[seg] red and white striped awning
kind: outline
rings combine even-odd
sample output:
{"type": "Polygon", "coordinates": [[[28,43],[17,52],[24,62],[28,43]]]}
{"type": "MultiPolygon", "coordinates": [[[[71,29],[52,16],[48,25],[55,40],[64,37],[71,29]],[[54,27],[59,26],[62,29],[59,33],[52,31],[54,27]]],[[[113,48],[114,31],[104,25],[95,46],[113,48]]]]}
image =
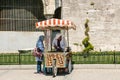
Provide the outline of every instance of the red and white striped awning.
{"type": "Polygon", "coordinates": [[[52,18],[52,19],[47,20],[39,22],[37,22],[35,23],[36,27],[37,28],[42,29],[40,30],[51,29],[71,29],[71,28],[75,30],[76,28],[75,24],[72,24],[74,23],[68,20],[65,20],[52,18]]]}

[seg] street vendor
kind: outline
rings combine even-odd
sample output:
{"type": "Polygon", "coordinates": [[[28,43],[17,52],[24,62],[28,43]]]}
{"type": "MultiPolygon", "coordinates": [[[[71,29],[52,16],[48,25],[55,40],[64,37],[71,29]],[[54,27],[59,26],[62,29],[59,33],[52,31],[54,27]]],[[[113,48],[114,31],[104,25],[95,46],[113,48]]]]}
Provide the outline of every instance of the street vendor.
{"type": "Polygon", "coordinates": [[[65,50],[66,46],[66,42],[64,37],[59,33],[57,34],[56,35],[54,39],[53,38],[52,46],[54,47],[55,51],[61,52],[65,50]]]}

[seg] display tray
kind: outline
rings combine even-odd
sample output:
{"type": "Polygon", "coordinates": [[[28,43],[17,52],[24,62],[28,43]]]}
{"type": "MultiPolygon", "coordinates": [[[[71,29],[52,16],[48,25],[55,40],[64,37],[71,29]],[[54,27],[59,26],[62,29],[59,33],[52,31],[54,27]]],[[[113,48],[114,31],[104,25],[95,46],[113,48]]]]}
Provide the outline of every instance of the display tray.
{"type": "Polygon", "coordinates": [[[52,67],[52,62],[55,58],[56,62],[56,66],[59,67],[65,67],[66,58],[64,53],[62,52],[48,52],[50,53],[46,53],[44,54],[45,60],[45,66],[48,67],[52,67]]]}

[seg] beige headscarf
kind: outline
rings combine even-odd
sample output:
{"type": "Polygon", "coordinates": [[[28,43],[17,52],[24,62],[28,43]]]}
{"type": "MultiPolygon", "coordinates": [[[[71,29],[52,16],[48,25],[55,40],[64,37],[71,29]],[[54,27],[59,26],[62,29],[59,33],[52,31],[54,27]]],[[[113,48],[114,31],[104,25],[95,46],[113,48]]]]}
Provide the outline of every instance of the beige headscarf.
{"type": "Polygon", "coordinates": [[[59,33],[57,34],[56,35],[54,39],[53,38],[52,46],[57,45],[57,40],[61,35],[62,37],[62,39],[60,43],[61,48],[64,50],[66,46],[67,46],[66,41],[63,35],[59,33]]]}
{"type": "Polygon", "coordinates": [[[57,39],[61,36],[63,35],[59,33],[57,35],[56,33],[55,39],[57,39]]]}

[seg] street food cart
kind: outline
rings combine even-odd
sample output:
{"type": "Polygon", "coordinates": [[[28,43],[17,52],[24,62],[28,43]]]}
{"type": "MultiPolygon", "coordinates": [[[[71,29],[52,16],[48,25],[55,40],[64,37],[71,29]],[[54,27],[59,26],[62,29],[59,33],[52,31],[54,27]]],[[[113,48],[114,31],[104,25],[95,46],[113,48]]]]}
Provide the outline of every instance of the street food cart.
{"type": "MultiPolygon", "coordinates": [[[[46,36],[46,31],[49,30],[66,30],[67,32],[67,38],[68,46],[65,50],[65,51],[62,52],[50,51],[45,50],[44,55],[44,64],[43,69],[44,67],[44,71],[46,74],[49,70],[50,68],[52,71],[53,76],[56,76],[58,71],[60,68],[64,70],[66,69],[67,71],[67,73],[71,73],[72,67],[72,54],[70,50],[69,43],[69,34],[68,29],[74,29],[75,31],[76,27],[73,23],[74,22],[68,21],[70,20],[66,20],[51,18],[53,19],[44,20],[46,21],[36,22],[36,28],[37,28],[44,31],[45,33],[45,38],[46,36]]],[[[45,46],[46,47],[47,47],[46,43],[45,46]]]]}

